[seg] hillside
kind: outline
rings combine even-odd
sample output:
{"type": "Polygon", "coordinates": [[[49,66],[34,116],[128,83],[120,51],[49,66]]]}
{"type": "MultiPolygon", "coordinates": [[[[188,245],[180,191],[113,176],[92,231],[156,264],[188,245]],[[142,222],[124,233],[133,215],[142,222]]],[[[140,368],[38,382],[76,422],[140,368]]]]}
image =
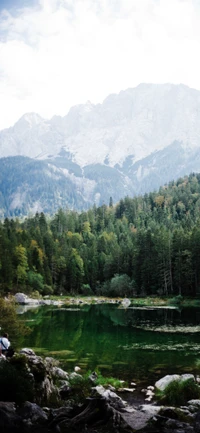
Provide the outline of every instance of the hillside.
{"type": "Polygon", "coordinates": [[[200,175],[192,174],[188,177],[181,178],[176,182],[172,182],[164,188],[160,188],[158,193],[153,192],[133,199],[126,197],[113,207],[112,200],[109,206],[103,205],[99,207],[94,206],[86,212],[79,213],[74,211],[60,209],[51,219],[47,219],[43,213],[37,213],[34,217],[26,218],[21,224],[18,220],[6,219],[0,226],[0,265],[1,269],[0,280],[0,291],[4,293],[8,291],[28,291],[36,290],[43,294],[58,294],[63,293],[78,294],[88,294],[116,296],[159,295],[175,296],[179,295],[196,296],[200,293],[200,175]]]}
{"type": "Polygon", "coordinates": [[[117,95],[109,95],[102,104],[93,105],[89,102],[71,108],[66,117],[56,116],[47,121],[34,113],[25,114],[14,126],[0,132],[0,167],[7,165],[6,197],[1,187],[1,216],[24,214],[32,210],[44,211],[50,213],[62,206],[80,210],[87,209],[94,204],[99,205],[109,202],[110,196],[116,202],[126,195],[133,196],[157,189],[171,180],[200,170],[200,92],[183,85],[162,84],[164,85],[142,84],[135,88],[122,91],[117,95]],[[18,174],[18,181],[21,186],[20,197],[24,192],[24,199],[19,199],[19,193],[13,182],[13,173],[16,169],[16,156],[31,158],[37,174],[34,179],[35,195],[32,190],[28,174],[25,182],[22,172],[28,169],[23,158],[20,161],[21,170],[18,174]],[[47,171],[52,190],[52,196],[46,181],[47,171]]]}

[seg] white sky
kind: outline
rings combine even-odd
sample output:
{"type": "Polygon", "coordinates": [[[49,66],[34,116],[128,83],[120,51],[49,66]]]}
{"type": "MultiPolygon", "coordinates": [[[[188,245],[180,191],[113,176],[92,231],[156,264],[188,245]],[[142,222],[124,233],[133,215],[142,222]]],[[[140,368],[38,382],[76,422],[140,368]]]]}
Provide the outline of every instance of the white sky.
{"type": "Polygon", "coordinates": [[[0,3],[0,54],[0,129],[10,126],[26,112],[36,112],[47,119],[56,114],[65,115],[71,106],[89,100],[94,103],[102,102],[107,95],[130,87],[134,87],[143,82],[161,83],[168,82],[185,84],[200,90],[200,0],[30,0],[29,7],[18,9],[19,1],[12,0],[13,5],[7,11],[3,6],[4,2],[0,3]]]}

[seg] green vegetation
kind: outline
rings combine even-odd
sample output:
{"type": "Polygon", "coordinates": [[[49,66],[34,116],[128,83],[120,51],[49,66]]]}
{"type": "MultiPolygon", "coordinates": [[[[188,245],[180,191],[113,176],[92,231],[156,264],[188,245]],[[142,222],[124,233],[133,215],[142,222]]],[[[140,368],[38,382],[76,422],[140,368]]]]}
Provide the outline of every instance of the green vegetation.
{"type": "Polygon", "coordinates": [[[186,404],[188,400],[195,399],[199,399],[200,397],[200,387],[195,383],[193,379],[182,380],[180,379],[181,380],[176,380],[172,382],[166,387],[164,391],[157,391],[156,396],[159,401],[159,403],[164,404],[166,404],[174,406],[178,406],[186,404]]]}
{"type": "MultiPolygon", "coordinates": [[[[99,372],[98,371],[97,378],[95,381],[95,385],[102,385],[104,387],[108,387],[110,385],[115,388],[117,389],[122,387],[122,382],[120,380],[113,377],[105,377],[99,372]]],[[[126,384],[124,381],[123,386],[127,386],[127,382],[126,384]]]]}
{"type": "MultiPolygon", "coordinates": [[[[94,386],[101,385],[106,388],[110,385],[117,389],[122,387],[122,384],[120,380],[113,377],[104,377],[98,370],[94,373],[96,373],[96,379],[92,380],[91,381],[90,377],[92,374],[91,370],[87,371],[84,375],[79,375],[79,374],[74,376],[69,379],[69,383],[72,390],[73,398],[76,402],[80,402],[91,395],[91,387],[94,386]]],[[[123,383],[124,386],[127,383],[123,383]]]]}
{"type": "Polygon", "coordinates": [[[18,315],[17,316],[15,305],[12,300],[8,299],[7,300],[0,298],[0,321],[1,335],[2,335],[6,332],[10,335],[12,336],[12,347],[16,347],[20,346],[20,342],[23,337],[29,332],[29,328],[25,326],[23,322],[21,322],[18,315]]]}
{"type": "Polygon", "coordinates": [[[200,292],[200,174],[188,176],[170,184],[156,192],[133,198],[126,197],[114,206],[111,197],[109,206],[96,207],[80,213],[73,211],[60,209],[53,217],[48,219],[42,212],[21,221],[6,218],[0,225],[0,291],[1,295],[23,291],[30,295],[34,290],[41,295],[66,295],[125,296],[137,298],[154,297],[167,297],[173,299],[172,304],[182,304],[182,297],[199,298],[200,292]]]}

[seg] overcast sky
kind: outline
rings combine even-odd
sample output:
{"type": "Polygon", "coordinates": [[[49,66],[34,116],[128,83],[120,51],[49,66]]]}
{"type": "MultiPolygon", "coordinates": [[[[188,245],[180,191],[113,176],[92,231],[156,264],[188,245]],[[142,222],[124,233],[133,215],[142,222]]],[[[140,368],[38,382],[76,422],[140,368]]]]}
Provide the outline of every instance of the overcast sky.
{"type": "Polygon", "coordinates": [[[0,129],[10,126],[26,112],[36,112],[47,119],[56,114],[65,115],[71,106],[89,100],[94,103],[102,102],[107,95],[130,87],[134,87],[143,82],[162,83],[166,82],[181,83],[200,90],[200,61],[199,57],[200,37],[200,0],[0,0],[0,129]]]}

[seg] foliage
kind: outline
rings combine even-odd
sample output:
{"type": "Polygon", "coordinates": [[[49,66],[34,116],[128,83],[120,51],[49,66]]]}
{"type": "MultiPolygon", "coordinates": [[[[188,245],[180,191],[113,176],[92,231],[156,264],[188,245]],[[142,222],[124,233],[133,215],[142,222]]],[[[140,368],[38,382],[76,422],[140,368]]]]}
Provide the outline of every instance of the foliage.
{"type": "Polygon", "coordinates": [[[172,298],[169,300],[169,304],[173,305],[177,305],[177,306],[182,304],[183,300],[183,296],[181,295],[177,295],[176,297],[172,298]]]}
{"type": "Polygon", "coordinates": [[[72,390],[73,398],[73,400],[77,403],[83,402],[85,399],[86,398],[90,396],[91,392],[91,383],[89,379],[87,374],[82,376],[78,374],[75,375],[69,379],[69,383],[72,390]]]}
{"type": "Polygon", "coordinates": [[[200,397],[200,390],[199,386],[195,383],[193,379],[182,380],[180,379],[181,380],[176,380],[168,384],[164,391],[157,391],[156,396],[160,402],[160,403],[174,406],[178,406],[186,404],[188,400],[195,399],[199,399],[200,397]]]}
{"type": "Polygon", "coordinates": [[[23,322],[20,319],[16,312],[15,304],[14,303],[11,299],[5,300],[1,298],[0,299],[0,320],[1,332],[2,336],[6,331],[9,335],[11,340],[12,347],[15,347],[20,345],[20,340],[25,334],[29,332],[29,328],[25,326],[23,322]]]}
{"type": "Polygon", "coordinates": [[[126,197],[116,205],[104,205],[80,212],[59,209],[51,219],[40,213],[21,221],[6,218],[0,225],[0,294],[3,295],[8,292],[14,293],[21,290],[29,293],[36,290],[42,295],[79,294],[87,295],[124,296],[135,297],[158,296],[172,298],[171,302],[180,304],[181,296],[195,298],[200,297],[200,174],[192,174],[162,188],[158,191],[134,198],[126,197]]]}
{"type": "MultiPolygon", "coordinates": [[[[113,377],[104,377],[98,370],[97,375],[97,379],[95,381],[95,385],[102,385],[104,387],[108,387],[110,385],[117,389],[122,387],[122,384],[120,380],[113,377]]],[[[125,386],[128,384],[124,383],[123,382],[123,386],[125,386]]]]}

